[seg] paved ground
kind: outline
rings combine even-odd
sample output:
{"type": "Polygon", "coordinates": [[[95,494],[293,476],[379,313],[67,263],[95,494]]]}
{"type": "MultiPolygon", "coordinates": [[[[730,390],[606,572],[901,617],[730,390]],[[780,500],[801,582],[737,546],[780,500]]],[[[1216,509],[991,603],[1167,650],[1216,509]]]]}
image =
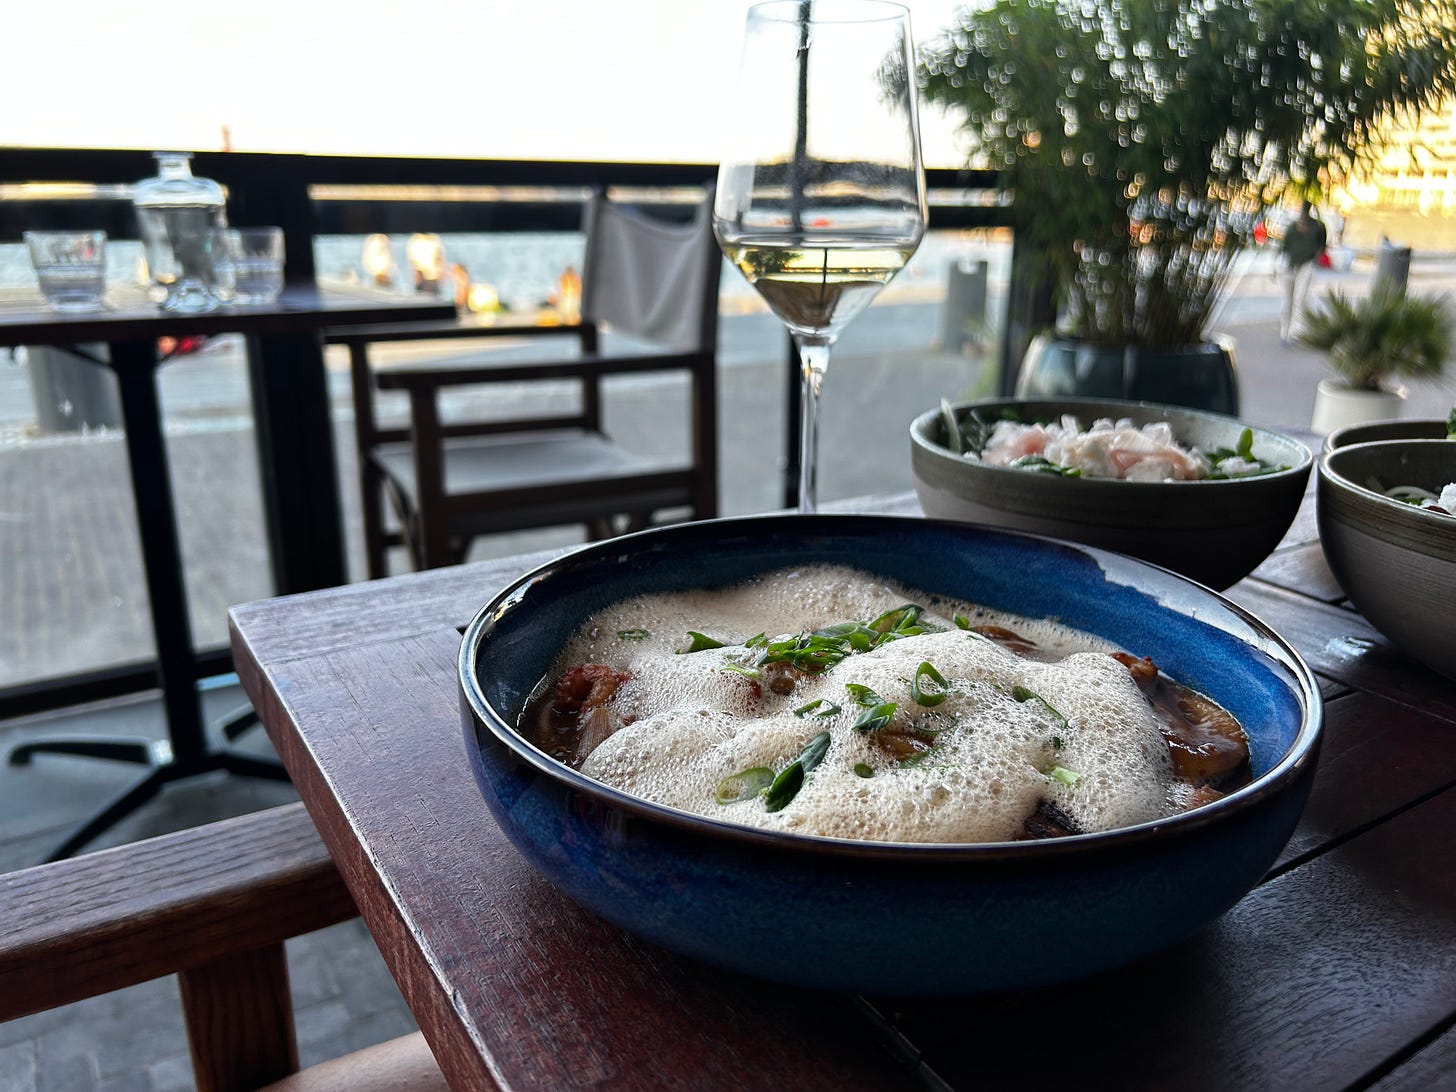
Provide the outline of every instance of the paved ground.
{"type": "MultiPolygon", "coordinates": [[[[146,658],[150,643],[121,439],[115,433],[36,435],[24,369],[0,360],[0,686],[96,664],[146,658]]],[[[269,595],[244,371],[234,346],[170,364],[161,379],[196,634],[202,644],[223,641],[227,605],[269,595]]],[[[934,306],[908,304],[866,314],[836,356],[824,392],[822,495],[827,498],[911,487],[905,433],[910,418],[939,400],[983,391],[987,381],[979,358],[933,351],[941,320],[934,306]]],[[[160,1090],[192,1087],[174,984],[167,980],[0,1026],[0,1090],[160,1090]]],[[[303,1057],[306,1064],[403,1032],[412,1020],[362,926],[356,921],[295,941],[290,947],[303,1057]]],[[[722,376],[723,508],[730,515],[776,506],[782,431],[783,343],[771,319],[725,319],[722,376]]],[[[1237,340],[1245,419],[1270,426],[1307,427],[1317,381],[1328,373],[1320,355],[1278,343],[1276,287],[1266,271],[1254,270],[1239,283],[1217,327],[1237,340]]],[[[129,782],[135,771],[106,762],[44,757],[27,768],[0,767],[0,870],[25,866],[129,782]]],[[[97,845],[114,843],[287,801],[290,787],[221,777],[176,786],[97,845]]],[[[43,734],[162,735],[155,702],[146,699],[95,710],[0,724],[0,751],[43,734]]],[[[617,391],[609,409],[619,435],[653,447],[680,442],[682,430],[671,425],[684,393],[639,381],[617,391]]],[[[345,377],[334,367],[342,488],[354,572],[361,572],[345,377]]],[[[1445,417],[1456,395],[1449,383],[1412,386],[1406,415],[1445,417]]],[[[1410,276],[1413,290],[1434,291],[1456,287],[1456,262],[1418,260],[1410,276]]],[[[516,537],[480,546],[480,552],[505,553],[575,540],[570,532],[516,537]]],[[[1335,284],[1360,292],[1370,281],[1368,264],[1344,274],[1322,274],[1315,290],[1335,284]]],[[[235,687],[209,693],[209,709],[219,720],[242,702],[235,687]]],[[[255,730],[246,744],[264,753],[268,743],[255,730]]]]}

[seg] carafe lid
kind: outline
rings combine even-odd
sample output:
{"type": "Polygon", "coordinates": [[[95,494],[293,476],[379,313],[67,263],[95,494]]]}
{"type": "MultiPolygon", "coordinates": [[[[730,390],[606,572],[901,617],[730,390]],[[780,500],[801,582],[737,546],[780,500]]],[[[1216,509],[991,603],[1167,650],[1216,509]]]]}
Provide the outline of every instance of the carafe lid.
{"type": "Polygon", "coordinates": [[[191,152],[157,151],[152,154],[158,165],[157,175],[137,183],[134,189],[134,203],[144,207],[160,205],[188,205],[223,206],[225,199],[221,186],[211,180],[194,176],[190,169],[191,152]]]}

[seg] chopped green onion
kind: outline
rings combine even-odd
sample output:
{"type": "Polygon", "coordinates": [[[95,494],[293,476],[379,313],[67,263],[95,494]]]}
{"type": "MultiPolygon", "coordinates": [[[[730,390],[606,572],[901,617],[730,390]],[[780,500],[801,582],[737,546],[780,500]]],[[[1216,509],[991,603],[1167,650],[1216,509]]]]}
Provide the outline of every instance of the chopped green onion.
{"type": "Polygon", "coordinates": [[[1075,786],[1082,778],[1082,774],[1059,765],[1053,767],[1047,772],[1047,776],[1053,780],[1069,787],[1075,786]]]}
{"type": "Polygon", "coordinates": [[[632,640],[636,641],[646,639],[650,637],[650,632],[643,628],[630,628],[617,631],[617,638],[624,640],[632,640]]]}
{"type": "Polygon", "coordinates": [[[897,765],[903,769],[908,769],[924,767],[930,769],[948,770],[953,767],[938,764],[927,765],[927,760],[933,756],[939,756],[940,752],[933,748],[932,749],[908,756],[898,761],[897,765]]]}
{"type": "Polygon", "coordinates": [[[831,734],[827,731],[823,731],[812,738],[806,745],[797,760],[802,764],[806,773],[811,771],[821,763],[827,752],[831,743],[831,734]]]}
{"type": "Polygon", "coordinates": [[[845,642],[851,652],[863,652],[872,649],[880,636],[878,632],[859,622],[854,621],[837,624],[814,631],[812,636],[845,642]]]}
{"type": "Polygon", "coordinates": [[[1235,450],[1236,454],[1243,460],[1255,461],[1252,453],[1253,435],[1252,430],[1246,427],[1241,432],[1235,450]]]}
{"type": "Polygon", "coordinates": [[[917,635],[924,630],[915,624],[924,609],[920,606],[908,603],[883,613],[868,623],[868,628],[881,635],[881,639],[895,639],[891,636],[908,636],[917,635]]]}
{"type": "Polygon", "coordinates": [[[760,677],[761,673],[758,669],[748,666],[729,661],[722,664],[722,668],[727,671],[745,676],[749,678],[756,678],[760,677]]]}
{"type": "Polygon", "coordinates": [[[848,683],[844,686],[859,706],[869,707],[879,705],[884,701],[874,690],[867,686],[856,683],[848,683]]]}
{"type": "Polygon", "coordinates": [[[876,731],[885,727],[890,723],[898,707],[896,702],[884,702],[866,709],[851,726],[853,730],[865,733],[876,731]]]}
{"type": "Polygon", "coordinates": [[[949,685],[945,677],[929,661],[923,661],[917,668],[911,687],[911,697],[916,704],[927,708],[936,706],[943,702],[949,693],[949,685]],[[922,679],[928,679],[941,688],[937,691],[927,692],[922,685],[922,679]]]}
{"type": "Polygon", "coordinates": [[[761,647],[767,644],[767,639],[765,634],[761,632],[750,638],[744,643],[744,647],[749,649],[761,647]]]}
{"type": "Polygon", "coordinates": [[[720,804],[728,804],[757,795],[773,783],[774,777],[773,771],[766,767],[752,767],[725,778],[719,782],[715,792],[715,799],[720,804]]]}
{"type": "Polygon", "coordinates": [[[853,768],[855,774],[862,778],[870,778],[874,776],[874,771],[872,767],[865,763],[861,762],[855,764],[853,768]]]}
{"type": "Polygon", "coordinates": [[[796,761],[787,766],[773,781],[770,786],[762,791],[765,810],[769,812],[777,812],[787,806],[802,787],[805,774],[802,764],[796,761]]]}
{"type": "Polygon", "coordinates": [[[758,648],[756,662],[760,665],[767,663],[787,663],[808,673],[820,673],[835,665],[849,655],[851,650],[844,640],[807,633],[801,633],[796,636],[766,643],[758,648]]]}
{"type": "Polygon", "coordinates": [[[683,650],[679,650],[681,654],[689,654],[724,647],[724,643],[695,631],[687,631],[690,642],[689,647],[683,650]]]}
{"type": "Polygon", "coordinates": [[[1012,698],[1018,702],[1034,701],[1041,705],[1055,720],[1062,729],[1068,729],[1070,725],[1066,717],[1040,695],[1026,687],[1018,685],[1012,688],[1012,698]]]}
{"type": "Polygon", "coordinates": [[[811,714],[819,718],[825,718],[836,715],[841,712],[841,706],[821,698],[812,701],[793,710],[794,715],[803,717],[811,714]]]}
{"type": "Polygon", "coordinates": [[[953,614],[953,621],[956,627],[963,631],[970,631],[970,621],[967,616],[959,613],[953,614]]]}
{"type": "Polygon", "coordinates": [[[772,782],[762,793],[766,812],[777,812],[787,806],[800,790],[807,774],[820,764],[828,749],[831,739],[828,731],[820,733],[811,739],[799,756],[774,778],[772,782]]]}

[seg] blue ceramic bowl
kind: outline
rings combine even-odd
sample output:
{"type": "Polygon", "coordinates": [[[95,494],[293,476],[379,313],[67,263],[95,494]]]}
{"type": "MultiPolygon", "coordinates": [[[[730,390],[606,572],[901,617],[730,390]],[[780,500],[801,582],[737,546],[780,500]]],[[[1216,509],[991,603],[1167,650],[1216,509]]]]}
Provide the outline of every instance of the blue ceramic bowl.
{"type": "Polygon", "coordinates": [[[1052,540],[956,523],[884,517],[787,516],[703,522],[644,532],[573,552],[521,578],[482,608],[466,631],[459,660],[466,745],[485,803],[511,840],[548,880],[579,903],[625,929],[684,954],[741,972],[811,987],[896,994],[955,994],[1023,987],[1075,977],[1128,962],[1187,936],[1237,902],[1271,865],[1294,829],[1309,790],[1320,738],[1321,702],[1314,676],[1287,642],[1237,606],[1188,580],[1121,555],[1052,540]],[[1204,808],[1143,826],[1049,841],[965,845],[873,843],[756,830],[644,802],[577,773],[526,743],[512,725],[571,631],[590,613],[626,595],[736,583],[756,573],[809,562],[848,564],[911,586],[1033,616],[1054,617],[1155,659],[1170,675],[1224,703],[1249,730],[1253,783],[1204,808]]]}

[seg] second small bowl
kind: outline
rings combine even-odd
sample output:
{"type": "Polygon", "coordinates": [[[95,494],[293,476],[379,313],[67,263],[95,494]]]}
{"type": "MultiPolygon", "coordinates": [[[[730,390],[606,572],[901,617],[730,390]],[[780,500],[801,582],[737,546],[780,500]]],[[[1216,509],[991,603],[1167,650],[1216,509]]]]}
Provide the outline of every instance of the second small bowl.
{"type": "Polygon", "coordinates": [[[1317,515],[1323,551],[1333,573],[1357,609],[1382,633],[1412,657],[1456,681],[1456,521],[1456,516],[1429,511],[1383,494],[1394,486],[1415,486],[1438,494],[1445,485],[1456,481],[1456,444],[1441,440],[1397,440],[1348,445],[1321,456],[1317,489],[1317,515]]]}
{"type": "Polygon", "coordinates": [[[925,514],[1043,534],[1132,555],[1222,590],[1252,572],[1276,547],[1292,523],[1304,496],[1314,456],[1307,446],[1288,436],[1246,425],[1233,417],[1166,405],[1112,400],[1031,400],[1009,399],[962,403],[951,407],[959,421],[978,411],[987,420],[1011,413],[1023,421],[1054,421],[1069,413],[1087,427],[1097,418],[1129,419],[1137,426],[1167,420],[1178,443],[1204,450],[1235,448],[1245,427],[1252,429],[1254,456],[1286,468],[1272,473],[1227,480],[1150,482],[1068,477],[986,465],[965,458],[948,447],[941,410],[925,412],[911,425],[912,463],[916,490],[925,514]]]}

